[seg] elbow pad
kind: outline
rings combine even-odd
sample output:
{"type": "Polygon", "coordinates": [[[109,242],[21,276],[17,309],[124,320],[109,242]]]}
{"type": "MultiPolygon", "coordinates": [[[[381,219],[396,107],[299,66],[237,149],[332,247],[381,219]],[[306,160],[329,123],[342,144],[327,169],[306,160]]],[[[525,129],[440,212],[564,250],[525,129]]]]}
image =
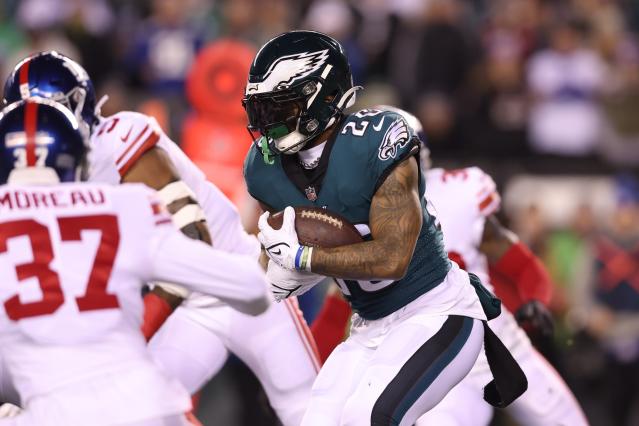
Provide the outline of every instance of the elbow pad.
{"type": "Polygon", "coordinates": [[[162,201],[167,207],[171,213],[175,225],[182,230],[184,228],[201,221],[205,221],[205,216],[203,211],[197,202],[193,192],[183,181],[179,180],[168,184],[158,191],[159,196],[162,201]],[[177,202],[181,202],[178,207],[170,208],[177,202]]]}
{"type": "MultiPolygon", "coordinates": [[[[171,214],[173,222],[188,238],[199,240],[205,240],[201,234],[196,224],[205,220],[205,216],[203,211],[197,202],[193,192],[183,181],[179,180],[168,184],[158,191],[158,195],[171,214]]],[[[158,282],[157,285],[167,292],[184,299],[188,298],[191,292],[187,289],[177,284],[162,282],[158,282]]]]}
{"type": "Polygon", "coordinates": [[[186,300],[190,295],[191,291],[184,287],[180,285],[172,283],[164,282],[154,282],[149,285],[157,286],[161,287],[165,291],[168,293],[186,300]]]}

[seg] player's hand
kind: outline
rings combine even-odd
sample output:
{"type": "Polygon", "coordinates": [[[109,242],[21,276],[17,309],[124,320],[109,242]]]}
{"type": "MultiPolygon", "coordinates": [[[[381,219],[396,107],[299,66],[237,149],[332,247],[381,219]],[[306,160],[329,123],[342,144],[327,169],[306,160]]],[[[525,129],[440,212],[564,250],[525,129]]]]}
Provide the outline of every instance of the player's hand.
{"type": "Polygon", "coordinates": [[[529,333],[537,334],[543,337],[549,337],[553,335],[554,329],[554,323],[552,315],[546,307],[539,300],[532,300],[522,305],[515,314],[515,317],[520,326],[529,333]]]}
{"type": "Polygon", "coordinates": [[[305,271],[289,270],[284,268],[272,260],[270,260],[268,266],[266,275],[271,287],[271,291],[276,301],[278,302],[289,297],[302,295],[308,291],[314,286],[323,280],[326,277],[305,271]]]}
{"type": "Polygon", "coordinates": [[[292,270],[298,269],[303,270],[310,270],[310,262],[311,248],[299,244],[297,234],[295,228],[295,210],[291,207],[287,207],[284,211],[283,220],[281,228],[277,230],[272,228],[268,223],[269,212],[266,212],[260,216],[258,223],[259,230],[258,239],[264,247],[269,258],[285,269],[292,270]]]}

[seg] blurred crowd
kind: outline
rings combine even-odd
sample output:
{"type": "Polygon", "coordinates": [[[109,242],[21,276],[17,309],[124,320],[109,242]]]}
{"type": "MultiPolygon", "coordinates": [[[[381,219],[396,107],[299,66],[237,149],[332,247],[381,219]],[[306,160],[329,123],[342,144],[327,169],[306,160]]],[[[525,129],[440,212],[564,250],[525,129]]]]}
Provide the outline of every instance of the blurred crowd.
{"type": "Polygon", "coordinates": [[[639,0],[83,0],[5,0],[0,3],[0,75],[5,78],[18,60],[35,51],[55,49],[83,63],[94,81],[99,95],[109,95],[102,114],[131,109],[154,115],[169,134],[242,209],[249,227],[254,216],[243,189],[241,163],[251,142],[240,102],[250,62],[258,47],[276,34],[295,28],[315,29],[342,41],[351,63],[355,83],[364,86],[358,97],[358,105],[393,104],[415,113],[422,121],[434,164],[449,167],[479,165],[493,175],[504,195],[503,219],[545,260],[557,285],[553,305],[558,324],[555,342],[538,342],[575,390],[594,425],[639,424],[639,86],[639,0]]]}

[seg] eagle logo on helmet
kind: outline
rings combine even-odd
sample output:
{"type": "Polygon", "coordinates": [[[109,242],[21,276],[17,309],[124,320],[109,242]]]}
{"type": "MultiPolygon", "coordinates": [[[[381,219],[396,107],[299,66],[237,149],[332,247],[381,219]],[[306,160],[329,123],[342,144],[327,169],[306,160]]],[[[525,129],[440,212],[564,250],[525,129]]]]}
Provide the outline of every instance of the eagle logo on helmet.
{"type": "Polygon", "coordinates": [[[380,160],[385,160],[396,157],[398,149],[404,147],[410,140],[408,127],[403,118],[398,118],[390,125],[385,134],[379,148],[378,156],[380,160]]]}
{"type": "Polygon", "coordinates": [[[294,82],[312,74],[321,68],[327,61],[329,54],[328,48],[320,51],[298,53],[280,57],[272,63],[264,75],[262,82],[256,83],[248,83],[246,91],[256,93],[264,93],[279,89],[287,88],[294,82]]]}

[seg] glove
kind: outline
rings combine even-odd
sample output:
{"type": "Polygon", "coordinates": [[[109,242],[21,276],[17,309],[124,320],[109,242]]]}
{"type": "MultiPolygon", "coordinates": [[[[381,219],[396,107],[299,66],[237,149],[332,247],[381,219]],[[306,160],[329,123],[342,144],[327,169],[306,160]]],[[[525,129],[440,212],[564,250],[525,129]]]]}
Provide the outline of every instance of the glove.
{"type": "Polygon", "coordinates": [[[274,299],[278,302],[289,297],[302,295],[308,291],[314,286],[323,280],[326,277],[305,271],[289,270],[282,267],[273,260],[269,260],[266,276],[270,284],[274,299]]]}
{"type": "Polygon", "coordinates": [[[17,406],[10,403],[3,403],[5,404],[0,404],[0,418],[9,418],[17,416],[22,410],[21,408],[17,406]]]}
{"type": "Polygon", "coordinates": [[[300,245],[295,228],[295,213],[293,208],[289,206],[284,211],[283,222],[281,228],[277,230],[272,228],[268,223],[269,212],[266,212],[260,216],[258,223],[259,230],[258,239],[263,246],[269,258],[285,269],[292,270],[296,269],[310,271],[310,262],[312,251],[311,247],[300,245]]]}
{"type": "Polygon", "coordinates": [[[522,305],[515,314],[515,317],[520,326],[529,333],[537,334],[543,337],[552,337],[554,330],[554,323],[552,315],[546,307],[539,300],[532,300],[522,305]]]}

